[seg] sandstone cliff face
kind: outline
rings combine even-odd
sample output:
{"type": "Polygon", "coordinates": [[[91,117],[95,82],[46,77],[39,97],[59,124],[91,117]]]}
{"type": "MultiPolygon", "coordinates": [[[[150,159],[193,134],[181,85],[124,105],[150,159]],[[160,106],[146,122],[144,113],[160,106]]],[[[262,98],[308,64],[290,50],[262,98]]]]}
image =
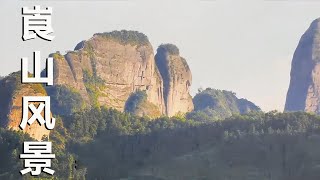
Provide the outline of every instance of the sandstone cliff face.
{"type": "Polygon", "coordinates": [[[156,59],[156,63],[162,76],[164,83],[164,98],[166,110],[166,114],[169,116],[172,116],[178,113],[184,113],[192,111],[194,107],[193,104],[191,95],[189,94],[189,90],[191,85],[192,79],[191,72],[186,60],[179,55],[179,49],[175,45],[169,44],[166,44],[159,46],[155,59],[156,59]]]}
{"type": "MultiPolygon", "coordinates": [[[[0,108],[4,111],[1,111],[1,126],[12,130],[21,131],[19,127],[20,123],[22,119],[22,96],[47,96],[45,89],[39,84],[21,84],[20,72],[16,72],[18,73],[14,73],[0,81],[0,98],[2,101],[0,108]]],[[[36,120],[33,124],[27,126],[23,131],[28,134],[35,139],[40,141],[44,136],[49,136],[50,131],[46,129],[45,125],[40,126],[36,120]]],[[[31,117],[31,112],[29,112],[29,117],[31,117]]]]}
{"type": "Polygon", "coordinates": [[[158,107],[160,112],[164,112],[164,106],[162,94],[162,83],[161,78],[155,65],[153,52],[151,44],[147,41],[143,39],[139,43],[137,39],[121,41],[122,32],[118,32],[112,35],[107,33],[99,34],[95,34],[92,38],[77,45],[74,52],[70,52],[63,56],[58,54],[54,54],[54,83],[58,85],[65,85],[77,89],[87,102],[92,101],[97,101],[93,104],[100,106],[105,106],[114,108],[120,111],[124,110],[125,103],[130,94],[138,90],[146,90],[148,97],[148,101],[154,104],[158,107]]]}
{"type": "MultiPolygon", "coordinates": [[[[44,89],[42,85],[38,84],[21,84],[21,72],[14,73],[0,80],[0,107],[2,110],[0,113],[0,122],[2,127],[6,127],[15,130],[20,130],[19,127],[22,117],[22,96],[51,96],[51,110],[56,115],[65,114],[69,114],[75,111],[94,106],[104,106],[122,111],[126,111],[141,116],[148,116],[154,118],[163,115],[173,116],[178,113],[185,113],[193,110],[193,106],[192,99],[189,93],[189,89],[191,85],[191,73],[186,61],[177,53],[172,52],[167,48],[171,45],[159,46],[156,64],[153,49],[148,39],[144,34],[132,31],[115,31],[110,33],[104,33],[96,34],[91,38],[78,44],[74,51],[69,52],[65,55],[61,55],[59,52],[51,54],[54,59],[54,85],[44,89]],[[134,98],[139,92],[143,92],[142,98],[134,98]],[[131,108],[130,104],[135,104],[131,108]]],[[[44,125],[42,127],[36,122],[24,129],[24,131],[34,138],[40,140],[45,136],[49,136],[49,132],[44,125]]]]}
{"type": "Polygon", "coordinates": [[[130,31],[115,31],[108,33],[103,33],[95,34],[91,39],[82,42],[77,45],[74,51],[70,52],[63,56],[59,53],[51,54],[54,58],[54,81],[55,85],[62,85],[77,90],[88,104],[92,106],[105,106],[114,108],[120,111],[124,111],[126,102],[132,93],[139,91],[145,91],[147,95],[147,102],[159,108],[153,112],[160,112],[160,114],[172,116],[178,112],[188,112],[193,109],[192,100],[189,94],[189,87],[191,84],[191,73],[185,60],[179,56],[172,56],[168,59],[169,65],[162,68],[168,68],[164,71],[170,72],[168,79],[164,74],[159,72],[154,56],[153,49],[147,37],[141,33],[130,31]]]}
{"type": "MultiPolygon", "coordinates": [[[[0,112],[0,122],[2,127],[6,127],[15,130],[20,130],[19,127],[22,117],[22,96],[44,96],[48,93],[51,97],[51,109],[56,115],[63,114],[69,114],[75,111],[94,106],[106,106],[110,108],[114,108],[120,111],[126,111],[141,116],[148,116],[152,118],[158,117],[164,115],[172,116],[178,113],[185,113],[193,110],[193,105],[189,90],[191,83],[191,73],[186,61],[176,52],[171,51],[170,46],[179,51],[174,45],[164,45],[159,47],[156,62],[152,47],[147,37],[141,33],[130,31],[116,31],[109,33],[95,34],[91,39],[82,42],[77,45],[74,51],[68,52],[65,56],[58,53],[50,54],[54,59],[54,86],[44,88],[39,84],[21,84],[20,76],[20,72],[18,72],[6,77],[0,81],[0,97],[1,95],[0,107],[3,111],[0,112]]],[[[38,123],[34,123],[23,130],[33,138],[40,140],[45,136],[49,136],[49,132],[44,126],[40,126],[38,123]]]]}
{"type": "Polygon", "coordinates": [[[291,77],[289,89],[287,95],[286,103],[285,107],[285,111],[304,111],[309,112],[320,113],[320,19],[318,19],[313,22],[309,28],[302,37],[296,50],[292,62],[291,77]]]}

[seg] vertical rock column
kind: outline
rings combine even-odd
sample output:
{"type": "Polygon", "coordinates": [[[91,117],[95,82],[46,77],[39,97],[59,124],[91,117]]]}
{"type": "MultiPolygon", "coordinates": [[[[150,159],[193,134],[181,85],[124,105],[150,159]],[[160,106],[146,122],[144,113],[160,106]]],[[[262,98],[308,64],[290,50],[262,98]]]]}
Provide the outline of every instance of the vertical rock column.
{"type": "Polygon", "coordinates": [[[157,65],[163,80],[164,90],[163,95],[164,93],[164,98],[166,110],[166,114],[169,116],[173,116],[179,113],[184,113],[192,111],[194,107],[193,105],[192,98],[189,92],[192,80],[192,77],[190,69],[185,59],[180,57],[179,50],[175,45],[169,44],[163,44],[157,49],[157,53],[155,57],[156,63],[157,65]]]}
{"type": "Polygon", "coordinates": [[[289,89],[287,95],[285,107],[285,111],[300,111],[313,112],[319,114],[320,110],[319,108],[320,102],[320,19],[316,19],[311,25],[301,38],[293,57],[290,77],[291,76],[289,89]]]}

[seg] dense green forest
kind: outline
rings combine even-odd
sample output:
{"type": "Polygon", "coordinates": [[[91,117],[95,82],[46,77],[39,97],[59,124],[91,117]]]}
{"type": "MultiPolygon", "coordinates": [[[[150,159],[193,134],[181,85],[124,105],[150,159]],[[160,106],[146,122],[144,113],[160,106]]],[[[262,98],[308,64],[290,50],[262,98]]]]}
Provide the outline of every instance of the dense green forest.
{"type": "Polygon", "coordinates": [[[189,119],[200,121],[211,121],[215,120],[224,119],[231,116],[235,114],[243,114],[255,111],[261,111],[261,109],[253,103],[245,99],[241,98],[241,99],[237,98],[235,93],[230,91],[214,89],[210,88],[203,89],[199,89],[197,94],[194,96],[193,101],[194,107],[194,111],[187,115],[189,119]]]}
{"type": "MultiPolygon", "coordinates": [[[[234,115],[223,120],[209,121],[198,121],[182,116],[169,118],[163,117],[155,119],[133,116],[127,113],[122,113],[112,109],[100,108],[76,112],[71,115],[58,117],[56,127],[51,133],[49,141],[53,142],[54,147],[53,151],[57,157],[53,162],[52,168],[57,171],[53,179],[173,179],[215,179],[219,180],[230,179],[285,180],[320,179],[320,116],[299,112],[294,113],[262,112],[253,112],[241,115],[234,115]]],[[[0,128],[0,143],[2,158],[0,162],[0,179],[17,179],[21,178],[19,171],[22,167],[22,161],[18,157],[21,152],[23,140],[30,139],[27,135],[0,128]]],[[[43,175],[43,179],[52,179],[48,176],[43,175]]],[[[29,176],[24,176],[25,179],[33,179],[29,176]]]]}

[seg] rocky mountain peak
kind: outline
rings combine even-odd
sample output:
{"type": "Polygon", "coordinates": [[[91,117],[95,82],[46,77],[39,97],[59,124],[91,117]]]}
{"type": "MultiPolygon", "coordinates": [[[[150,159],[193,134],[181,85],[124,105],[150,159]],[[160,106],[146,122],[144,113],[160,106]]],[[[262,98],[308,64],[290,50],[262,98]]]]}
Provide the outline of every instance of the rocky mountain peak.
{"type": "Polygon", "coordinates": [[[300,40],[293,57],[291,71],[291,78],[285,106],[285,111],[305,111],[309,112],[320,113],[320,48],[320,19],[315,19],[312,23],[308,29],[303,35],[300,40]]]}
{"type": "MultiPolygon", "coordinates": [[[[74,51],[70,51],[63,55],[59,51],[50,55],[54,60],[54,85],[45,87],[40,84],[21,84],[21,72],[14,73],[0,80],[0,92],[1,98],[0,107],[3,111],[0,112],[0,118],[1,126],[10,129],[19,130],[19,126],[22,116],[22,96],[44,96],[49,95],[51,98],[51,109],[54,115],[66,115],[89,108],[102,106],[128,112],[140,116],[147,116],[154,118],[163,115],[173,116],[178,113],[186,113],[193,109],[192,99],[189,93],[189,88],[191,84],[191,73],[186,60],[180,57],[178,48],[173,45],[160,45],[158,55],[158,63],[156,63],[153,48],[148,39],[145,35],[136,31],[127,31],[123,30],[104,33],[100,33],[94,34],[92,38],[81,42],[77,44],[74,51]],[[167,54],[163,59],[163,52],[167,54]]],[[[34,138],[40,140],[45,136],[49,136],[49,132],[46,128],[35,123],[24,131],[34,138]]]]}
{"type": "MultiPolygon", "coordinates": [[[[57,86],[64,86],[80,94],[84,101],[91,106],[105,106],[114,108],[120,111],[126,111],[125,104],[132,104],[127,102],[132,95],[138,91],[145,91],[146,95],[145,103],[150,103],[154,110],[152,112],[159,112],[163,115],[167,115],[171,116],[178,112],[187,112],[191,111],[193,106],[191,97],[189,93],[189,87],[191,84],[191,73],[186,60],[180,57],[178,48],[173,45],[162,45],[158,48],[170,53],[170,66],[161,66],[162,73],[159,70],[159,64],[156,63],[152,45],[144,34],[136,31],[129,31],[123,30],[103,33],[97,33],[91,38],[76,45],[75,51],[71,51],[64,55],[57,53],[53,54],[54,60],[54,81],[57,86]],[[172,92],[163,90],[169,88],[169,84],[175,82],[171,88],[175,88],[177,97],[175,101],[176,105],[172,106],[166,106],[164,97],[172,96],[173,94],[167,95],[172,92]],[[162,72],[172,72],[166,75],[162,72]],[[183,86],[176,86],[182,82],[183,86]]],[[[139,107],[139,112],[150,112],[143,110],[139,107]]],[[[169,104],[174,104],[171,100],[169,104]]]]}
{"type": "Polygon", "coordinates": [[[192,98],[189,92],[192,81],[192,77],[190,69],[185,59],[180,56],[179,49],[175,45],[171,44],[163,44],[157,49],[157,53],[155,57],[156,63],[158,67],[164,82],[163,84],[164,88],[164,99],[166,111],[167,115],[171,116],[178,113],[183,113],[192,111],[194,107],[192,102],[192,98]]]}

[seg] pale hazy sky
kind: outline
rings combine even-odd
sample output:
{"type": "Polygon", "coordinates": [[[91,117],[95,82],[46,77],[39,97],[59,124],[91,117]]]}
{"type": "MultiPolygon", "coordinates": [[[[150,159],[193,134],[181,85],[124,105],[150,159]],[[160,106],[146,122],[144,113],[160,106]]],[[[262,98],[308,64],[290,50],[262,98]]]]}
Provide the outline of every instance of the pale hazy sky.
{"type": "Polygon", "coordinates": [[[289,85],[290,67],[292,56],[300,38],[312,21],[320,16],[320,0],[286,0],[159,0],[105,0],[93,1],[87,0],[75,1],[55,0],[50,1],[14,0],[0,0],[1,23],[0,34],[1,38],[0,42],[1,56],[0,75],[6,75],[12,72],[20,70],[20,57],[27,57],[32,58],[33,51],[37,50],[41,51],[42,57],[46,58],[50,52],[72,50],[78,42],[90,38],[94,33],[125,29],[130,30],[137,30],[147,35],[155,50],[162,43],[173,43],[179,47],[181,55],[187,59],[193,75],[192,94],[195,94],[199,87],[204,88],[208,87],[231,90],[237,93],[238,97],[244,97],[254,102],[266,111],[275,109],[283,110],[287,90],[289,85]],[[34,5],[40,5],[53,7],[53,24],[55,39],[51,42],[38,39],[24,42],[21,38],[22,34],[22,24],[21,7],[26,6],[30,7],[34,5]]]}

